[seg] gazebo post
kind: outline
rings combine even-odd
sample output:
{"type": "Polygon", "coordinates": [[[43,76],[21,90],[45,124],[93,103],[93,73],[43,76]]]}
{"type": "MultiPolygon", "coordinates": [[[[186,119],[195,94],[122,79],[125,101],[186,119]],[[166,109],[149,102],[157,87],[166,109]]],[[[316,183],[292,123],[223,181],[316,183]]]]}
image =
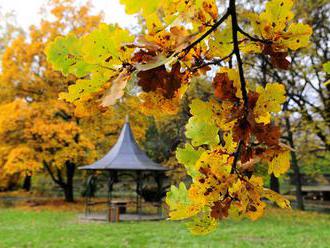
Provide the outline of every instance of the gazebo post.
{"type": "Polygon", "coordinates": [[[141,215],[141,207],[142,209],[141,202],[141,195],[140,197],[141,189],[141,172],[137,171],[139,172],[136,172],[136,212],[140,219],[141,215]]]}
{"type": "Polygon", "coordinates": [[[117,174],[115,171],[109,170],[108,187],[108,218],[109,222],[116,222],[120,221],[119,214],[119,207],[115,204],[112,203],[113,201],[112,197],[113,185],[116,182],[117,174]]]}
{"type": "Polygon", "coordinates": [[[110,170],[109,172],[108,187],[108,206],[111,207],[112,200],[113,180],[114,182],[113,177],[113,176],[110,170]]]}
{"type": "MultiPolygon", "coordinates": [[[[162,192],[161,193],[162,187],[162,175],[158,172],[156,172],[158,171],[154,172],[154,177],[157,185],[157,189],[160,195],[162,192]]],[[[158,204],[159,204],[158,207],[157,211],[158,215],[162,215],[162,211],[161,210],[162,205],[161,202],[162,204],[161,200],[158,204]]]]}
{"type": "Polygon", "coordinates": [[[91,199],[93,196],[93,188],[92,188],[96,181],[96,177],[94,172],[88,176],[86,188],[85,205],[85,216],[87,217],[90,213],[90,205],[92,201],[91,199]]]}

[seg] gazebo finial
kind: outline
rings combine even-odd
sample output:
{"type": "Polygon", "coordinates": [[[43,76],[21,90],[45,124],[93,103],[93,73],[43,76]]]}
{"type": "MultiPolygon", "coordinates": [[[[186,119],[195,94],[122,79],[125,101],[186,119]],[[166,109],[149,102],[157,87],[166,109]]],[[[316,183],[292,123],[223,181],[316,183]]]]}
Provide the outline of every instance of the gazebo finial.
{"type": "Polygon", "coordinates": [[[128,123],[129,121],[129,116],[130,115],[126,114],[125,119],[125,123],[128,123]]]}

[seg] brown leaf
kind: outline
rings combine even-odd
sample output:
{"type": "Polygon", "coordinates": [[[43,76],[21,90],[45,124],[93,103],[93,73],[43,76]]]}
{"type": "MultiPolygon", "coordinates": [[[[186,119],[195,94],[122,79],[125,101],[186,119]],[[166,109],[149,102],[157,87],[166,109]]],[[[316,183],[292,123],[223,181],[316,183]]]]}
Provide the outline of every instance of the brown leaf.
{"type": "Polygon", "coordinates": [[[156,55],[157,54],[153,51],[150,51],[140,50],[136,52],[135,52],[131,60],[132,62],[137,63],[147,63],[151,60],[153,60],[156,55]]]}
{"type": "Polygon", "coordinates": [[[251,113],[253,113],[253,109],[255,108],[257,100],[258,100],[259,94],[256,92],[251,91],[248,93],[248,97],[249,111],[251,113]]]}
{"type": "Polygon", "coordinates": [[[230,206],[231,199],[229,198],[224,199],[226,200],[220,201],[215,202],[211,209],[211,217],[215,218],[216,219],[222,219],[228,217],[228,210],[230,206]]]}
{"type": "Polygon", "coordinates": [[[120,99],[124,94],[124,87],[125,89],[127,83],[130,78],[131,74],[126,70],[124,70],[112,81],[110,89],[108,89],[104,96],[102,100],[101,106],[104,107],[111,106],[109,105],[114,105],[118,99],[120,99]]]}
{"type": "Polygon", "coordinates": [[[234,82],[230,80],[227,73],[217,73],[213,80],[213,86],[215,90],[215,95],[218,99],[223,101],[225,100],[234,101],[238,101],[239,99],[237,98],[235,92],[236,94],[237,89],[234,87],[233,83],[234,82]]]}
{"type": "Polygon", "coordinates": [[[264,143],[269,146],[279,145],[279,139],[281,134],[280,129],[279,127],[272,124],[266,124],[268,125],[260,124],[256,124],[253,129],[253,132],[256,137],[260,143],[264,143]]]}
{"type": "Polygon", "coordinates": [[[251,136],[251,126],[247,118],[240,118],[236,123],[233,128],[233,139],[235,142],[239,142],[241,139],[244,143],[248,143],[251,136]]]}
{"type": "Polygon", "coordinates": [[[287,70],[289,69],[290,63],[286,58],[286,57],[288,54],[287,52],[275,51],[274,51],[272,46],[270,45],[265,45],[263,50],[263,54],[268,55],[271,57],[271,64],[275,67],[280,69],[287,70]]]}
{"type": "Polygon", "coordinates": [[[153,91],[157,91],[161,93],[165,98],[170,99],[174,97],[178,89],[184,84],[188,82],[189,78],[189,73],[186,71],[181,73],[180,70],[181,68],[180,63],[176,62],[178,63],[174,64],[170,72],[167,72],[165,66],[160,66],[156,68],[150,69],[152,70],[142,71],[138,72],[137,77],[138,75],[138,85],[142,87],[143,91],[148,92],[153,91]]]}
{"type": "Polygon", "coordinates": [[[254,149],[251,147],[244,144],[243,145],[241,151],[241,162],[244,163],[248,162],[249,161],[253,158],[254,154],[254,149]]]}

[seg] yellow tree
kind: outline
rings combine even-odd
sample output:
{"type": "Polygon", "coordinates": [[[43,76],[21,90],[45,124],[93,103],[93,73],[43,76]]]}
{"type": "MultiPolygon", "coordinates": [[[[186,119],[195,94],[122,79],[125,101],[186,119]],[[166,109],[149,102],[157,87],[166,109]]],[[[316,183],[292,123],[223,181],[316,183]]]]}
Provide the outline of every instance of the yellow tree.
{"type": "MultiPolygon", "coordinates": [[[[0,12],[0,17],[1,21],[0,26],[0,57],[2,58],[5,48],[19,35],[23,33],[23,30],[17,26],[16,19],[15,15],[11,12],[7,13],[0,12]]],[[[4,190],[12,188],[16,186],[18,178],[17,176],[11,176],[5,175],[2,171],[1,165],[0,168],[0,190],[4,190]]],[[[10,149],[9,146],[3,145],[0,149],[0,165],[3,164],[6,157],[10,149]]],[[[7,95],[5,90],[0,86],[0,104],[7,101],[7,95]]]]}
{"type": "MultiPolygon", "coordinates": [[[[21,35],[6,48],[2,62],[2,71],[0,87],[4,90],[6,99],[0,107],[1,116],[0,121],[1,148],[7,148],[3,160],[3,170],[9,174],[21,173],[29,175],[33,173],[46,171],[55,183],[63,189],[66,201],[73,201],[73,179],[77,166],[88,164],[104,152],[106,145],[99,144],[106,141],[109,146],[114,139],[106,140],[110,132],[115,137],[124,118],[125,112],[125,106],[101,111],[88,105],[88,99],[75,110],[72,104],[58,100],[58,94],[70,85],[75,83],[77,79],[74,75],[64,76],[60,73],[55,71],[47,62],[44,50],[47,44],[57,36],[72,32],[79,37],[95,29],[101,20],[103,16],[90,14],[91,8],[89,4],[78,7],[74,5],[75,1],[71,0],[60,1],[56,0],[50,2],[50,11],[53,21],[42,20],[38,27],[32,26],[27,36],[21,35]],[[94,123],[93,130],[86,123],[94,123]],[[88,117],[90,110],[94,113],[93,117],[88,117]]],[[[139,138],[143,136],[143,124],[137,127],[139,138]]],[[[140,118],[137,112],[137,117],[132,119],[134,124],[135,119],[140,118]]],[[[81,70],[77,66],[77,71],[81,70]]]]}

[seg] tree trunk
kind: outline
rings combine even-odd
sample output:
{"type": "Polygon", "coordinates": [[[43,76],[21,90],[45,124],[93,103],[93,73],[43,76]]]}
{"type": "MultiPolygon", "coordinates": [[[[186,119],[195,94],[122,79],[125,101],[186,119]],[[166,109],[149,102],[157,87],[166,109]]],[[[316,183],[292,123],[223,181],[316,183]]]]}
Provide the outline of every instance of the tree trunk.
{"type": "MultiPolygon", "coordinates": [[[[296,153],[293,149],[291,152],[291,162],[294,173],[294,181],[296,189],[296,194],[297,208],[301,210],[304,210],[303,196],[302,191],[302,187],[301,176],[296,153]]],[[[295,147],[293,139],[293,135],[291,129],[291,124],[289,119],[286,115],[285,120],[288,137],[289,144],[294,150],[295,148],[295,147]]]]}
{"type": "Polygon", "coordinates": [[[65,201],[68,202],[74,202],[73,187],[73,179],[75,171],[75,165],[71,163],[68,162],[66,165],[66,172],[67,182],[66,182],[64,187],[63,188],[65,197],[65,201]]]}
{"type": "Polygon", "coordinates": [[[65,200],[67,202],[74,202],[73,189],[73,185],[66,185],[63,187],[65,200]]]}
{"type": "Polygon", "coordinates": [[[63,190],[64,194],[64,198],[66,202],[74,202],[73,185],[73,179],[75,172],[75,164],[68,162],[67,161],[65,165],[66,171],[66,183],[64,180],[62,175],[62,171],[57,168],[56,167],[57,177],[55,175],[48,164],[44,161],[43,164],[46,169],[54,182],[60,186],[63,190]]]}
{"type": "Polygon", "coordinates": [[[270,176],[270,189],[278,193],[280,193],[280,186],[279,179],[272,173],[270,176]]]}
{"type": "Polygon", "coordinates": [[[296,152],[292,151],[291,150],[291,155],[292,165],[294,172],[294,181],[296,188],[296,192],[297,208],[301,210],[304,210],[304,207],[302,189],[301,176],[299,168],[297,159],[296,152]]]}
{"type": "Polygon", "coordinates": [[[32,177],[28,175],[26,175],[24,179],[23,185],[22,188],[26,191],[30,191],[31,187],[31,179],[32,177]]]}

